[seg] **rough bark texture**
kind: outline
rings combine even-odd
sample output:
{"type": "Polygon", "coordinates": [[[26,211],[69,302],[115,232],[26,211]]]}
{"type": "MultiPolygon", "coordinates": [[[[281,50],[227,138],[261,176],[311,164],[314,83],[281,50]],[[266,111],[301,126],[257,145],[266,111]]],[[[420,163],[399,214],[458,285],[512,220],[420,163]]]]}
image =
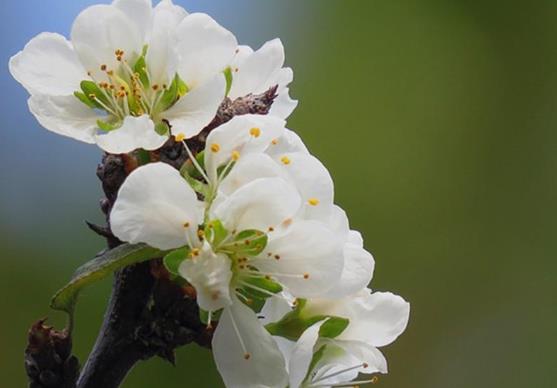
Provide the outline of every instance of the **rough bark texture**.
{"type": "MultiPolygon", "coordinates": [[[[59,332],[44,326],[44,320],[37,322],[30,330],[28,346],[26,350],[25,364],[31,388],[58,388],[115,388],[119,386],[127,374],[138,361],[158,356],[174,363],[174,350],[178,347],[193,342],[209,348],[213,329],[208,329],[199,321],[199,313],[195,298],[195,290],[190,287],[181,287],[171,281],[159,258],[153,260],[128,267],[116,273],[111,296],[97,340],[79,376],[79,362],[71,353],[71,337],[66,330],[59,332]]],[[[119,190],[127,175],[138,166],[138,158],[133,154],[117,155],[105,154],[97,170],[106,197],[100,201],[100,206],[107,219],[107,226],[100,226],[88,223],[89,227],[98,234],[106,238],[109,250],[122,243],[110,231],[109,215],[119,190]]],[[[267,114],[276,96],[276,86],[259,95],[249,95],[233,100],[225,98],[212,122],[196,137],[188,140],[188,144],[195,154],[204,148],[206,138],[210,131],[238,115],[249,114],[267,114]]],[[[177,143],[171,138],[160,150],[150,153],[151,161],[161,161],[179,169],[188,159],[181,143],[177,143]]]]}

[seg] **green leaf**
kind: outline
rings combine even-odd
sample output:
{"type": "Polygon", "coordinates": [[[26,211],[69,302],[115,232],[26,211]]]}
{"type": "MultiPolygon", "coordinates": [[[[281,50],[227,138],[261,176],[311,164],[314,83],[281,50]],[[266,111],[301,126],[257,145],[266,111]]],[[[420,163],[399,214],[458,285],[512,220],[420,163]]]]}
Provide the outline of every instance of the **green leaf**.
{"type": "MultiPolygon", "coordinates": [[[[202,177],[195,167],[189,158],[182,166],[180,169],[180,173],[185,177],[187,175],[197,179],[201,179],[202,177]]],[[[203,170],[204,166],[204,151],[202,151],[195,155],[195,157],[196,161],[203,170]]]]}
{"type": "Polygon", "coordinates": [[[184,260],[188,259],[191,249],[187,246],[181,248],[174,250],[166,255],[163,259],[163,262],[167,270],[172,274],[179,276],[179,269],[180,265],[184,260]]]}
{"type": "Polygon", "coordinates": [[[185,172],[181,174],[182,176],[188,183],[192,188],[192,189],[198,193],[204,195],[202,196],[206,196],[208,190],[208,186],[206,184],[191,176],[186,172],[185,172]]]}
{"type": "Polygon", "coordinates": [[[250,284],[255,287],[250,287],[246,286],[245,288],[250,290],[248,291],[253,294],[262,299],[266,299],[271,296],[267,293],[275,294],[281,292],[283,289],[281,285],[271,279],[268,279],[264,277],[252,277],[248,278],[242,279],[242,282],[250,284]],[[268,291],[268,293],[262,292],[257,289],[268,291]]]}
{"type": "Polygon", "coordinates": [[[150,163],[151,159],[150,152],[146,150],[143,149],[139,149],[135,151],[136,158],[140,166],[143,165],[150,163]]]}
{"type": "Polygon", "coordinates": [[[155,130],[158,134],[162,136],[164,135],[168,135],[170,129],[167,123],[168,122],[162,121],[155,125],[155,130]]]}
{"type": "Polygon", "coordinates": [[[79,292],[86,286],[104,278],[110,275],[115,271],[130,265],[149,260],[155,258],[164,256],[165,252],[159,250],[148,246],[144,244],[123,244],[98,256],[77,269],[69,283],[55,294],[51,301],[50,308],[67,312],[72,317],[79,292]]]}
{"type": "Polygon", "coordinates": [[[323,357],[324,356],[328,346],[329,345],[325,344],[319,348],[316,352],[314,352],[311,362],[308,368],[308,371],[304,380],[305,381],[306,381],[316,366],[323,357]]]}
{"type": "MultiPolygon", "coordinates": [[[[80,83],[81,88],[83,92],[89,99],[94,100],[92,97],[93,96],[104,104],[109,106],[110,104],[106,96],[100,88],[94,81],[85,80],[80,83]]],[[[97,104],[100,109],[105,109],[101,105],[97,103],[97,104]]]]}
{"type": "Polygon", "coordinates": [[[146,60],[145,60],[146,48],[144,48],[144,52],[145,52],[142,56],[139,57],[134,66],[133,69],[135,73],[139,74],[139,77],[140,81],[145,88],[149,88],[149,80],[146,69],[146,60]]]}
{"type": "Polygon", "coordinates": [[[170,107],[175,104],[178,99],[187,93],[188,89],[187,86],[181,78],[176,74],[171,84],[164,93],[161,98],[156,108],[160,112],[166,111],[170,107]]]}
{"type": "Polygon", "coordinates": [[[218,247],[223,240],[227,237],[229,233],[227,229],[222,225],[221,221],[217,219],[218,220],[213,220],[207,223],[204,230],[205,238],[210,242],[213,247],[218,247]]]}
{"type": "Polygon", "coordinates": [[[304,308],[307,300],[299,299],[295,309],[285,315],[282,319],[277,322],[266,325],[266,329],[273,335],[280,336],[295,341],[300,337],[305,330],[314,324],[322,320],[329,318],[321,327],[319,332],[320,336],[330,338],[335,338],[343,332],[350,321],[344,318],[323,314],[308,316],[304,313],[304,308]]]}
{"type": "Polygon", "coordinates": [[[225,96],[227,96],[228,95],[232,85],[233,79],[232,71],[230,67],[228,67],[224,70],[224,74],[226,82],[226,89],[225,96]]]}
{"type": "Polygon", "coordinates": [[[236,254],[240,256],[256,256],[264,250],[267,244],[268,238],[264,232],[252,229],[242,231],[236,235],[232,241],[221,248],[224,251],[228,251],[236,254]]]}
{"type": "Polygon", "coordinates": [[[323,338],[336,338],[345,330],[349,323],[349,319],[345,318],[338,317],[332,316],[325,322],[321,325],[319,332],[319,336],[323,338]]]}
{"type": "Polygon", "coordinates": [[[80,100],[83,103],[90,108],[94,109],[97,108],[102,108],[100,105],[92,100],[87,96],[84,93],[76,91],[75,93],[74,91],[74,96],[80,100]]]}
{"type": "Polygon", "coordinates": [[[100,129],[104,131],[109,132],[116,129],[121,127],[122,125],[122,121],[107,122],[99,119],[98,121],[97,119],[97,125],[100,129]]]}

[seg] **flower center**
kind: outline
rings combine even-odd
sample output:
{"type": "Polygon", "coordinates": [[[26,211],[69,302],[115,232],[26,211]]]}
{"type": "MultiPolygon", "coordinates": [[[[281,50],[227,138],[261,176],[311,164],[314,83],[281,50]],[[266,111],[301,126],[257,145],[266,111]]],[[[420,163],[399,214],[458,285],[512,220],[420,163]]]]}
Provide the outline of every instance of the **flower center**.
{"type": "Polygon", "coordinates": [[[168,132],[168,125],[161,119],[160,114],[170,108],[181,97],[189,90],[186,85],[177,74],[170,84],[164,83],[158,83],[153,79],[145,60],[145,56],[148,49],[145,45],[142,55],[131,64],[124,51],[117,48],[114,53],[118,64],[116,68],[111,68],[105,64],[100,65],[100,70],[103,74],[102,79],[97,79],[91,71],[87,72],[93,81],[86,80],[81,83],[81,91],[76,91],[75,96],[87,106],[102,111],[106,117],[97,123],[102,130],[109,131],[115,129],[122,125],[124,118],[128,116],[138,117],[147,114],[157,125],[157,131],[161,134],[168,132]]]}

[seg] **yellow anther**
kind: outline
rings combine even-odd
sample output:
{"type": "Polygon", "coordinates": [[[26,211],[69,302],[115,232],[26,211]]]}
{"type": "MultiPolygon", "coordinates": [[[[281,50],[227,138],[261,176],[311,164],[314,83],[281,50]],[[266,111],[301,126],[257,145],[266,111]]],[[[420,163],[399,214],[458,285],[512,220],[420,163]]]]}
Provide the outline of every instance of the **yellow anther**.
{"type": "Polygon", "coordinates": [[[113,70],[109,70],[108,72],[107,70],[107,75],[112,76],[114,75],[114,71],[113,70]]]}
{"type": "Polygon", "coordinates": [[[183,225],[184,228],[189,228],[190,227],[190,223],[189,222],[185,222],[183,225]]]}
{"type": "Polygon", "coordinates": [[[176,135],[175,136],[175,141],[178,142],[182,142],[185,138],[186,137],[184,133],[180,133],[176,135]]]}
{"type": "Polygon", "coordinates": [[[211,144],[210,148],[212,152],[216,153],[220,151],[220,145],[218,143],[215,143],[211,144]]]}
{"type": "Polygon", "coordinates": [[[240,157],[240,153],[236,150],[232,152],[231,157],[233,161],[237,161],[240,157]]]}
{"type": "Polygon", "coordinates": [[[377,376],[373,376],[371,379],[371,383],[374,384],[378,382],[379,378],[377,376]]]}
{"type": "Polygon", "coordinates": [[[255,127],[250,129],[250,135],[256,138],[260,136],[261,132],[260,128],[255,127]]]}
{"type": "Polygon", "coordinates": [[[271,141],[272,145],[277,145],[279,141],[279,140],[275,138],[276,139],[274,139],[271,141]]]}
{"type": "Polygon", "coordinates": [[[308,204],[312,206],[316,206],[321,202],[316,198],[311,198],[309,199],[308,200],[308,204]]]}
{"type": "Polygon", "coordinates": [[[192,258],[194,256],[199,256],[200,252],[200,249],[196,248],[194,248],[191,250],[191,254],[192,258]]]}
{"type": "Polygon", "coordinates": [[[280,159],[283,164],[288,165],[291,163],[290,157],[289,159],[287,156],[284,156],[280,159]]]}

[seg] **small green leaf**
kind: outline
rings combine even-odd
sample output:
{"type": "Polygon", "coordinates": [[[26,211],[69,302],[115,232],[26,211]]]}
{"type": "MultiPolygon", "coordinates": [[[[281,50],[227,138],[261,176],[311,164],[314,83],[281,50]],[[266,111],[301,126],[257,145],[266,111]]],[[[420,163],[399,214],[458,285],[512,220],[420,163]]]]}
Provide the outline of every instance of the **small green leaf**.
{"type": "Polygon", "coordinates": [[[94,109],[97,108],[102,108],[100,105],[96,103],[83,93],[81,92],[76,91],[75,93],[74,91],[74,96],[80,100],[83,103],[90,108],[94,109]]]}
{"type": "MultiPolygon", "coordinates": [[[[199,172],[190,160],[188,159],[182,166],[180,169],[180,173],[184,176],[188,175],[197,179],[201,179],[202,177],[199,172]]],[[[196,161],[203,170],[204,166],[204,151],[200,151],[195,157],[196,161]]]]}
{"type": "MultiPolygon", "coordinates": [[[[133,68],[135,73],[139,74],[139,77],[140,81],[145,88],[149,88],[149,80],[146,69],[147,64],[146,66],[145,54],[143,54],[143,55],[138,58],[133,68]]],[[[144,48],[145,53],[146,53],[146,48],[144,48]]]]}
{"type": "Polygon", "coordinates": [[[123,244],[98,256],[77,269],[69,283],[55,294],[51,301],[50,308],[67,312],[72,317],[79,292],[86,286],[106,277],[110,275],[115,271],[130,265],[164,256],[165,252],[159,250],[148,246],[145,244],[123,244]]]}
{"type": "Polygon", "coordinates": [[[350,321],[344,318],[323,314],[308,316],[304,313],[304,308],[307,300],[299,299],[295,309],[287,314],[277,322],[266,325],[266,329],[273,335],[280,336],[295,341],[300,337],[305,330],[314,324],[322,320],[329,318],[320,328],[320,336],[330,338],[334,338],[344,331],[350,321]]]}
{"type": "Polygon", "coordinates": [[[97,125],[100,129],[104,131],[109,132],[118,128],[122,126],[122,121],[106,122],[107,121],[97,120],[97,125]]]}
{"type": "Polygon", "coordinates": [[[179,269],[180,265],[184,260],[188,259],[191,251],[189,247],[187,246],[175,250],[169,253],[163,258],[163,262],[167,270],[172,274],[179,276],[179,269]]]}
{"type": "Polygon", "coordinates": [[[168,122],[162,121],[155,125],[155,130],[160,136],[168,135],[170,129],[167,123],[168,122]]]}
{"type": "Polygon", "coordinates": [[[205,238],[210,242],[213,247],[218,247],[223,240],[227,237],[229,233],[227,229],[223,226],[220,220],[216,219],[211,221],[207,223],[204,230],[205,238]]]}
{"type": "Polygon", "coordinates": [[[228,95],[232,85],[233,79],[232,71],[230,67],[228,67],[224,70],[224,74],[226,82],[226,89],[225,96],[227,96],[228,95]]]}
{"type": "Polygon", "coordinates": [[[139,149],[135,151],[135,155],[139,165],[141,166],[142,165],[148,164],[151,160],[150,152],[146,150],[143,149],[139,149]]]}
{"type": "MultiPolygon", "coordinates": [[[[104,104],[108,106],[111,104],[108,101],[106,96],[100,88],[96,83],[92,81],[85,80],[80,83],[81,88],[83,92],[89,99],[94,100],[92,97],[93,96],[104,104]]],[[[97,107],[101,107],[101,109],[104,109],[99,103],[97,107]]]]}
{"type": "Polygon", "coordinates": [[[165,111],[175,104],[178,99],[187,93],[188,89],[186,85],[182,79],[176,74],[171,84],[163,94],[156,108],[160,112],[165,111]]]}
{"type": "Polygon", "coordinates": [[[274,294],[281,292],[283,289],[281,285],[273,280],[262,277],[252,277],[248,278],[242,279],[243,282],[251,285],[255,287],[246,286],[245,288],[250,290],[253,294],[262,299],[266,299],[270,297],[269,293],[274,294]],[[264,292],[257,289],[268,291],[268,293],[264,292]]]}
{"type": "Polygon", "coordinates": [[[332,317],[329,318],[326,322],[324,322],[320,328],[319,332],[319,336],[323,338],[336,338],[345,330],[349,323],[349,319],[338,317],[332,317]]]}
{"type": "Polygon", "coordinates": [[[236,254],[240,256],[256,256],[264,250],[267,244],[268,236],[264,232],[257,230],[244,230],[237,234],[232,241],[221,248],[224,251],[228,251],[236,254]]]}

